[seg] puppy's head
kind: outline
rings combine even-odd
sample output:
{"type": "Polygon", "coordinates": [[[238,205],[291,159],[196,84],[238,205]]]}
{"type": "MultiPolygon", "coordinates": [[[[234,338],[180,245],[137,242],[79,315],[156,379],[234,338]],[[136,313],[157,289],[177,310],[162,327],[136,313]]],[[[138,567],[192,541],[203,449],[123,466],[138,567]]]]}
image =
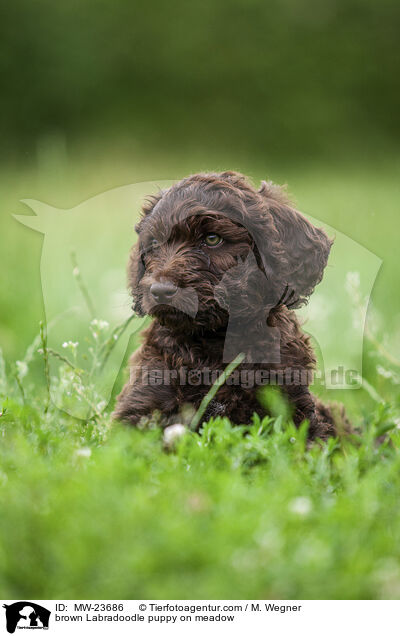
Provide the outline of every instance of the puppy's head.
{"type": "Polygon", "coordinates": [[[264,181],[258,191],[240,174],[231,171],[217,174],[202,174],[190,176],[148,200],[144,206],[142,219],[137,226],[139,241],[132,251],[129,268],[130,287],[134,300],[134,308],[137,313],[152,315],[163,324],[183,331],[216,330],[226,325],[231,311],[245,315],[267,315],[272,308],[284,304],[290,307],[297,307],[304,303],[322,277],[332,243],[324,231],[315,227],[290,205],[281,189],[264,181]],[[221,303],[221,288],[226,288],[225,299],[221,303]]]}

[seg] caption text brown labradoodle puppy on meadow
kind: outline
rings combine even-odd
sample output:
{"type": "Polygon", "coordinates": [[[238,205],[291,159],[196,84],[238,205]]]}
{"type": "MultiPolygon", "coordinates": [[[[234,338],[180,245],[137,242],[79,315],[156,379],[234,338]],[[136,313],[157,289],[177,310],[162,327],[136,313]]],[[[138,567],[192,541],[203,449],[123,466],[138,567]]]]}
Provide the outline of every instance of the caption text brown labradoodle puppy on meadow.
{"type": "Polygon", "coordinates": [[[261,385],[271,384],[280,386],[292,409],[294,424],[309,420],[309,438],[324,438],[337,433],[331,411],[312,395],[309,389],[315,358],[308,336],[301,331],[294,309],[304,304],[322,278],[332,243],[324,231],[315,227],[291,206],[281,188],[265,181],[257,191],[242,174],[228,172],[193,175],[150,198],[143,208],[143,217],[137,226],[139,241],[132,251],[129,267],[129,279],[136,313],[154,317],[154,321],[144,334],[143,346],[131,357],[131,377],[119,397],[115,417],[135,424],[158,408],[166,417],[176,414],[186,402],[197,408],[218,374],[240,353],[244,359],[210,404],[204,418],[224,414],[235,423],[249,423],[254,412],[264,416],[267,411],[257,397],[261,385]]]}

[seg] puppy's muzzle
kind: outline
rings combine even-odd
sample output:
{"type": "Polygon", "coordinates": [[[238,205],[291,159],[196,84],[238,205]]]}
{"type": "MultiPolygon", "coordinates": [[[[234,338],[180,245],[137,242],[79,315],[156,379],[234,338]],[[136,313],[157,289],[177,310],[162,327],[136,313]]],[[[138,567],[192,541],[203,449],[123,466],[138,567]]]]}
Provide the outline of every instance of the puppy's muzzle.
{"type": "Polygon", "coordinates": [[[175,295],[178,289],[179,288],[170,281],[166,280],[164,281],[158,281],[153,283],[150,287],[150,293],[155,302],[162,304],[166,304],[170,303],[172,299],[175,295]]]}

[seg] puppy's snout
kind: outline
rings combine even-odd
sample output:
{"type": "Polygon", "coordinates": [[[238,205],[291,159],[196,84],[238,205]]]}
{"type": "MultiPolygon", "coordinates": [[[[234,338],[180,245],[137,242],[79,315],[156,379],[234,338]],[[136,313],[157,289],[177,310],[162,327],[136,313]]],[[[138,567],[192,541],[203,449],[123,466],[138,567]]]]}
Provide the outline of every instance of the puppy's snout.
{"type": "Polygon", "coordinates": [[[150,287],[150,292],[155,301],[159,303],[168,303],[176,293],[179,288],[170,281],[159,281],[153,283],[150,287]]]}

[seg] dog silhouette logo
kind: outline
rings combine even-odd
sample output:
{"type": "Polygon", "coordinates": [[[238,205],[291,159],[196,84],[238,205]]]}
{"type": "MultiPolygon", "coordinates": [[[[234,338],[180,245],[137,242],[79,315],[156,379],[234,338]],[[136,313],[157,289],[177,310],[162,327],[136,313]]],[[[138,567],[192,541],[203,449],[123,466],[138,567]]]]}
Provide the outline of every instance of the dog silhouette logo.
{"type": "Polygon", "coordinates": [[[37,604],[30,601],[20,601],[9,605],[4,604],[6,615],[6,627],[8,632],[13,634],[17,628],[20,629],[48,629],[49,621],[51,612],[47,609],[37,604]]]}
{"type": "MultiPolygon", "coordinates": [[[[21,224],[44,235],[40,265],[41,286],[48,329],[47,339],[51,400],[58,408],[77,418],[85,420],[103,411],[110,401],[117,376],[127,352],[139,347],[139,333],[148,320],[131,311],[132,300],[126,288],[126,261],[134,239],[134,225],[144,199],[171,186],[173,182],[163,180],[125,185],[101,193],[68,209],[59,209],[38,200],[24,198],[24,202],[36,215],[13,215],[21,224]]],[[[297,310],[306,331],[316,344],[323,383],[328,389],[357,388],[361,385],[364,329],[370,297],[382,260],[349,237],[312,216],[307,216],[311,224],[325,229],[329,237],[336,237],[323,278],[307,304],[297,310]],[[333,337],[330,325],[335,325],[340,338],[333,337]]],[[[252,309],[271,308],[285,301],[291,302],[290,295],[296,286],[294,281],[270,295],[269,279],[252,266],[255,256],[252,252],[246,261],[235,265],[216,286],[216,301],[229,312],[229,325],[224,351],[224,362],[229,363],[242,348],[249,363],[277,363],[280,353],[280,343],[278,329],[268,324],[249,332],[243,329],[241,316],[246,300],[243,295],[243,279],[247,280],[246,291],[250,289],[257,291],[252,309]],[[260,340],[268,340],[271,346],[260,350],[260,340]]],[[[170,305],[194,319],[199,309],[196,289],[192,286],[181,286],[170,305]]],[[[248,221],[246,228],[260,254],[267,254],[265,240],[260,230],[248,221]]],[[[223,214],[239,222],[236,212],[227,209],[223,214]]],[[[170,229],[166,224],[164,240],[168,239],[170,229]]],[[[296,273],[305,265],[299,260],[296,273]]]]}

